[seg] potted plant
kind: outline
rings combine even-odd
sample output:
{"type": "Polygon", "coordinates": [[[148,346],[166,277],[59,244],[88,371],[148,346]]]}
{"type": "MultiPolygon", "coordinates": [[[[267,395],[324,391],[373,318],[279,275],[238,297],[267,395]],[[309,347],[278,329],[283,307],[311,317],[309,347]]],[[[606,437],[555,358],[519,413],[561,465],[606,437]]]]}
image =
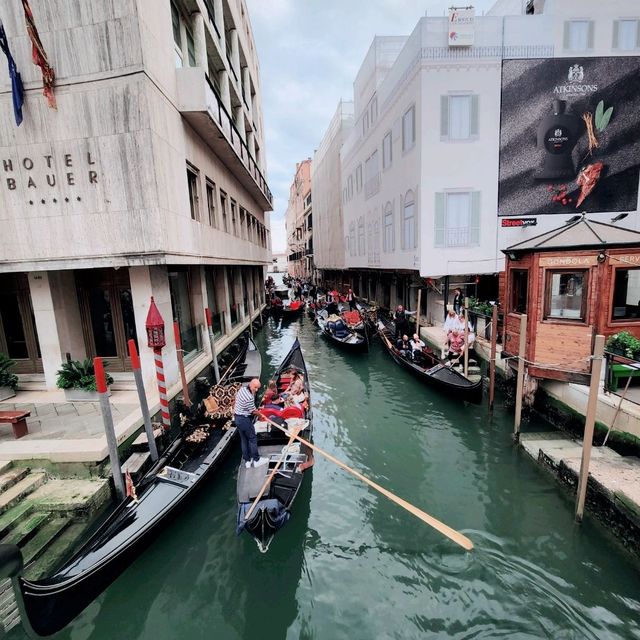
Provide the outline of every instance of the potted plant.
{"type": "Polygon", "coordinates": [[[640,360],[640,340],[635,337],[627,331],[623,331],[608,337],[605,348],[608,352],[626,357],[627,358],[636,360],[640,360]]]}
{"type": "Polygon", "coordinates": [[[481,336],[479,335],[485,336],[487,324],[489,322],[493,312],[493,305],[489,302],[480,300],[474,297],[469,297],[469,312],[475,316],[476,328],[476,335],[481,336]]]}
{"type": "Polygon", "coordinates": [[[0,353],[0,401],[16,396],[15,395],[18,384],[18,377],[9,370],[15,365],[15,361],[10,358],[5,353],[0,353]]]}
{"type": "MultiPolygon", "coordinates": [[[[99,395],[97,391],[93,363],[92,359],[88,358],[83,361],[71,361],[65,362],[57,373],[57,379],[56,383],[59,388],[64,390],[66,401],[99,401],[99,395]]],[[[107,374],[107,385],[113,384],[113,378],[107,374]]]]}

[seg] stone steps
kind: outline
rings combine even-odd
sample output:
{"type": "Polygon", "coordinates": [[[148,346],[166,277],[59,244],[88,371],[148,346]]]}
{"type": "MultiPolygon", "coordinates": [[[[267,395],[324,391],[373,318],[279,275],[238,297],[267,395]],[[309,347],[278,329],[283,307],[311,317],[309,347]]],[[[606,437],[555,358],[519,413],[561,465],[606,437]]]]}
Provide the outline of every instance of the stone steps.
{"type": "Polygon", "coordinates": [[[0,542],[3,544],[13,544],[23,548],[52,517],[51,513],[45,512],[35,512],[24,519],[7,534],[0,542]]]}
{"type": "Polygon", "coordinates": [[[12,529],[33,511],[33,504],[23,501],[13,507],[0,516],[0,538],[4,537],[12,529]]]}
{"type": "Polygon", "coordinates": [[[42,472],[29,474],[24,478],[8,489],[0,494],[0,514],[3,514],[25,497],[43,485],[46,479],[46,475],[42,472]]]}
{"type": "Polygon", "coordinates": [[[18,606],[15,596],[11,579],[0,580],[0,619],[5,632],[6,633],[20,622],[20,618],[18,606]]]}
{"type": "Polygon", "coordinates": [[[0,493],[5,491],[27,476],[29,472],[29,468],[16,468],[4,472],[0,471],[0,493]]]}
{"type": "Polygon", "coordinates": [[[22,552],[25,566],[27,566],[40,557],[71,523],[70,519],[63,517],[54,517],[41,527],[36,535],[22,548],[22,552]]]}

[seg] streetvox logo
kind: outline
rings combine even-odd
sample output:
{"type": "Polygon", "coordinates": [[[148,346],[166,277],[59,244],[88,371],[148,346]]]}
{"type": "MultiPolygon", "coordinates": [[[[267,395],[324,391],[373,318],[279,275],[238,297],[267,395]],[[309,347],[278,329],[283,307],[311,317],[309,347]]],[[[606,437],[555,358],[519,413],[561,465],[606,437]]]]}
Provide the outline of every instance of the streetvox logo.
{"type": "Polygon", "coordinates": [[[568,84],[556,85],[553,90],[553,93],[557,95],[576,95],[596,92],[598,89],[598,84],[592,84],[584,83],[585,76],[584,67],[578,64],[570,65],[567,75],[568,84]]]}

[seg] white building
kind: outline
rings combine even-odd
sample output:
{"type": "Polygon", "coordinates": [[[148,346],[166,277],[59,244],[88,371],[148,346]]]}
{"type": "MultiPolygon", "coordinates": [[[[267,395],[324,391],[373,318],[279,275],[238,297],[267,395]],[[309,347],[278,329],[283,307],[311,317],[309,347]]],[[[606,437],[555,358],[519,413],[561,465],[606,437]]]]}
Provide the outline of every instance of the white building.
{"type": "Polygon", "coordinates": [[[190,374],[202,369],[211,358],[204,309],[212,309],[219,350],[235,338],[263,303],[263,276],[270,259],[269,215],[272,198],[265,180],[263,129],[258,62],[245,0],[103,0],[89,4],[73,0],[33,3],[35,20],[56,76],[57,111],[48,108],[43,96],[40,70],[33,65],[20,3],[3,3],[0,15],[25,86],[24,122],[16,128],[13,118],[11,88],[5,64],[0,65],[0,219],[0,350],[16,359],[23,381],[40,388],[55,388],[56,371],[68,352],[74,359],[103,355],[120,386],[132,381],[126,340],[137,339],[146,382],[151,383],[155,376],[152,352],[146,346],[145,320],[152,295],[166,322],[167,346],[164,350],[168,387],[178,379],[172,321],[177,319],[190,374]]]}
{"type": "Polygon", "coordinates": [[[314,258],[316,268],[323,270],[326,278],[335,278],[334,271],[344,269],[345,263],[344,226],[341,193],[339,187],[342,183],[340,159],[340,151],[348,133],[353,125],[353,102],[341,101],[318,148],[315,153],[312,165],[311,182],[313,187],[314,199],[313,207],[315,232],[314,241],[314,258]]]}
{"type": "MultiPolygon", "coordinates": [[[[340,151],[344,228],[346,281],[353,282],[356,292],[390,306],[401,302],[415,307],[415,289],[409,286],[429,277],[433,286],[424,312],[436,322],[442,318],[444,304],[454,286],[463,286],[468,294],[487,299],[498,298],[499,274],[505,267],[500,249],[555,227],[576,212],[574,208],[558,215],[535,215],[535,227],[502,227],[498,212],[502,71],[503,60],[636,56],[640,55],[640,3],[634,0],[605,3],[594,0],[574,0],[527,2],[500,0],[486,16],[475,15],[472,46],[449,46],[449,23],[446,17],[422,17],[409,37],[375,37],[354,82],[355,123],[340,151]]],[[[606,207],[592,217],[608,222],[618,209],[607,212],[606,207]]],[[[640,229],[637,216],[630,217],[624,225],[640,229]]],[[[314,183],[315,202],[327,198],[314,183]]],[[[533,215],[520,209],[509,213],[519,217],[533,215]]],[[[527,102],[522,98],[522,117],[526,119],[527,102]]],[[[323,242],[320,238],[316,227],[316,247],[323,242]]],[[[637,200],[627,210],[637,212],[637,200]]],[[[533,127],[529,133],[535,141],[536,131],[533,127]]]]}

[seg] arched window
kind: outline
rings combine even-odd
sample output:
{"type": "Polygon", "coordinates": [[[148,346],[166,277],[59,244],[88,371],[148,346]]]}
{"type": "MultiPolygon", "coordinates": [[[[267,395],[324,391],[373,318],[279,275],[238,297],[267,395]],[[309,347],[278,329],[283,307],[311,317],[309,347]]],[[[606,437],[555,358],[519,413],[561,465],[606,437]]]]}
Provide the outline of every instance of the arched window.
{"type": "Polygon", "coordinates": [[[364,232],[365,228],[364,221],[364,217],[360,216],[358,220],[358,256],[365,256],[365,237],[364,232]]]}
{"type": "Polygon", "coordinates": [[[394,251],[394,240],[393,207],[390,201],[385,205],[383,220],[383,251],[388,253],[394,251]]]}
{"type": "Polygon", "coordinates": [[[409,190],[405,196],[404,202],[402,231],[402,248],[406,250],[409,249],[414,249],[416,246],[415,209],[415,199],[413,191],[409,190]]]}

